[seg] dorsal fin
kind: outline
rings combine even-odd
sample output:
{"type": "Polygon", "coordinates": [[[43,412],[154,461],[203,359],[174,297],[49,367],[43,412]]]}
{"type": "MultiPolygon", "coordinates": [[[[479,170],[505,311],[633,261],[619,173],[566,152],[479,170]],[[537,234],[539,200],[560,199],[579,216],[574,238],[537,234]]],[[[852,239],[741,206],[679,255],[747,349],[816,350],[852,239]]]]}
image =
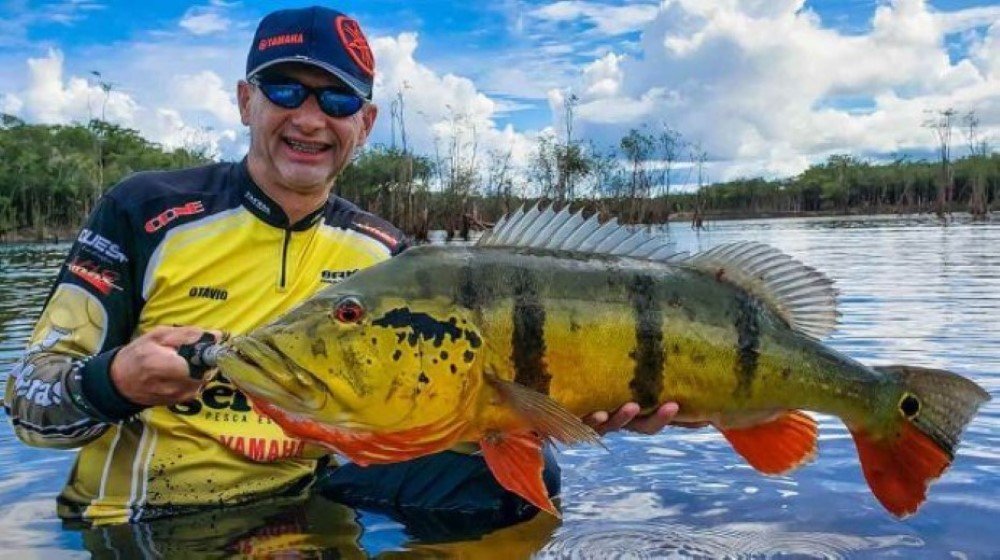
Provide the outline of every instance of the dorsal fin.
{"type": "Polygon", "coordinates": [[[581,211],[572,214],[566,207],[557,212],[551,206],[543,210],[540,204],[526,211],[523,207],[499,220],[493,229],[485,233],[477,242],[476,246],[513,247],[547,249],[580,253],[618,256],[669,263],[695,269],[736,286],[767,304],[795,330],[816,338],[823,337],[835,328],[839,314],[836,310],[837,293],[831,280],[820,272],[767,245],[751,242],[725,244],[692,256],[677,250],[675,244],[665,235],[651,232],[647,228],[621,225],[615,217],[602,224],[596,214],[584,219],[581,211]]]}
{"type": "Polygon", "coordinates": [[[795,330],[820,339],[836,327],[839,314],[836,309],[837,290],[833,286],[833,281],[817,270],[796,260],[777,249],[760,243],[748,241],[721,245],[707,251],[691,256],[679,264],[690,267],[739,287],[770,306],[795,330]]]}
{"type": "Polygon", "coordinates": [[[687,256],[675,249],[675,244],[665,235],[651,232],[647,228],[622,225],[614,218],[602,224],[596,214],[587,219],[582,218],[582,210],[572,214],[567,207],[557,212],[552,206],[543,210],[540,204],[527,211],[522,208],[498,221],[494,227],[479,239],[477,246],[513,247],[547,249],[581,253],[608,255],[671,262],[687,256]]]}

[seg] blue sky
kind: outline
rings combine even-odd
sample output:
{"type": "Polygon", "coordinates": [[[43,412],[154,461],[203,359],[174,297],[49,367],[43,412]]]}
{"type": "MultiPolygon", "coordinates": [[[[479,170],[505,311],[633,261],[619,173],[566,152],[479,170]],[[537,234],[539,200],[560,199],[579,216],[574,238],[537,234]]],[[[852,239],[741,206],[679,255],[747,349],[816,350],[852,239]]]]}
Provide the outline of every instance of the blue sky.
{"type": "MultiPolygon", "coordinates": [[[[390,103],[402,93],[410,145],[426,154],[449,142],[511,153],[515,162],[527,160],[539,134],[564,134],[563,101],[571,93],[577,96],[573,134],[603,145],[611,145],[632,127],[673,128],[707,152],[713,180],[746,175],[787,176],[833,153],[851,152],[863,157],[926,151],[934,138],[920,124],[927,112],[946,107],[976,112],[986,133],[1000,133],[1000,5],[980,0],[667,0],[662,2],[566,0],[558,2],[515,0],[450,2],[366,0],[329,4],[359,19],[376,51],[379,79],[376,100],[383,109],[374,142],[392,142],[390,103]]],[[[112,0],[0,0],[0,109],[32,122],[79,122],[101,113],[167,145],[205,144],[223,157],[240,157],[247,138],[236,117],[234,90],[257,19],[274,8],[311,5],[307,2],[140,2],[112,0]],[[113,86],[109,97],[100,90],[99,79],[113,86]]]]}

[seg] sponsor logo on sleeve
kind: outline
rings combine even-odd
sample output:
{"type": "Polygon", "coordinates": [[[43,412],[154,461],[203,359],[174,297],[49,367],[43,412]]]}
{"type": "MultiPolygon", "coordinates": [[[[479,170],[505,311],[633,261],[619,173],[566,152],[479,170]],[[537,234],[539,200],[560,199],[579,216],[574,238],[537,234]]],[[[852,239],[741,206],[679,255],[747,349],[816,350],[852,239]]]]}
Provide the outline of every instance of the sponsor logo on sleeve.
{"type": "Polygon", "coordinates": [[[102,260],[109,262],[116,262],[122,264],[126,263],[128,259],[123,252],[118,244],[111,241],[99,234],[87,228],[83,228],[80,233],[77,240],[82,246],[88,248],[88,252],[97,256],[102,260]]]}
{"type": "Polygon", "coordinates": [[[153,233],[159,230],[179,217],[198,214],[205,211],[202,201],[193,201],[181,206],[168,209],[146,222],[144,230],[148,233],[153,233]]]}
{"type": "Polygon", "coordinates": [[[15,394],[41,407],[47,407],[58,406],[62,401],[62,382],[58,380],[54,381],[47,381],[30,377],[35,368],[26,368],[19,372],[15,380],[15,394]]]}
{"type": "Polygon", "coordinates": [[[400,241],[383,230],[382,230],[364,223],[356,222],[353,225],[360,231],[364,232],[380,241],[391,249],[395,249],[400,241]]]}
{"type": "Polygon", "coordinates": [[[103,295],[109,295],[112,290],[121,290],[122,288],[118,286],[119,274],[113,270],[102,267],[97,263],[91,260],[78,258],[75,258],[67,264],[68,271],[84,281],[94,288],[103,295]]]}

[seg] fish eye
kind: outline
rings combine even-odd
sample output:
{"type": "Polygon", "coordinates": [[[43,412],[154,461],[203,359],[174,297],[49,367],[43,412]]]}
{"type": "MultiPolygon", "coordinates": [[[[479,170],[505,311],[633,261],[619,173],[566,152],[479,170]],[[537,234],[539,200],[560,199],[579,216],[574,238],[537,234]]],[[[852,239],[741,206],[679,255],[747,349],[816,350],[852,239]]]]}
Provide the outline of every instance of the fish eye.
{"type": "Polygon", "coordinates": [[[907,419],[913,419],[920,412],[921,406],[920,400],[914,395],[907,393],[901,399],[899,403],[899,409],[907,419]]]}
{"type": "Polygon", "coordinates": [[[346,296],[338,301],[332,314],[335,319],[342,323],[356,323],[362,320],[365,314],[365,310],[362,304],[356,297],[350,296],[346,296]]]}

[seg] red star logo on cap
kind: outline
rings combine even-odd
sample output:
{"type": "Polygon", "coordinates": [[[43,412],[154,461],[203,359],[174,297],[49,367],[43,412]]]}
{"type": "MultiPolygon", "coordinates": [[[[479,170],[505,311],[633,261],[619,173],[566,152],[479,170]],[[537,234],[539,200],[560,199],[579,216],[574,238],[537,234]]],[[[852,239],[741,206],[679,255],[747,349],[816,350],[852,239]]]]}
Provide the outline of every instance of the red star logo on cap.
{"type": "Polygon", "coordinates": [[[374,75],[374,56],[364,35],[357,21],[351,18],[344,16],[340,16],[336,18],[334,25],[337,31],[343,46],[350,56],[353,61],[360,67],[363,72],[370,76],[374,75]]]}

